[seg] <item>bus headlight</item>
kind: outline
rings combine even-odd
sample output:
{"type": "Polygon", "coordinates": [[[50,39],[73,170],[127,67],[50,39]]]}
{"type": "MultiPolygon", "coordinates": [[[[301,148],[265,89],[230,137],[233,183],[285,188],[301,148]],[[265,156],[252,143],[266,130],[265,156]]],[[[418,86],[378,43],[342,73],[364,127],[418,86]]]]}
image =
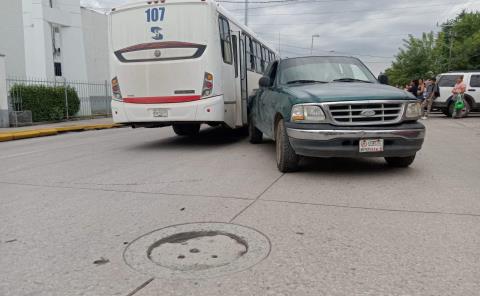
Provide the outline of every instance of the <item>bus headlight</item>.
{"type": "Polygon", "coordinates": [[[205,72],[203,85],[202,92],[202,97],[207,97],[211,95],[213,91],[213,75],[207,72],[205,72]]]}
{"type": "Polygon", "coordinates": [[[320,106],[312,105],[294,105],[292,108],[291,117],[291,121],[294,122],[321,122],[325,120],[326,118],[324,113],[320,106]]]}
{"type": "Polygon", "coordinates": [[[421,106],[420,102],[416,102],[412,103],[408,103],[407,105],[405,117],[408,119],[418,119],[420,118],[422,113],[421,106]]]}

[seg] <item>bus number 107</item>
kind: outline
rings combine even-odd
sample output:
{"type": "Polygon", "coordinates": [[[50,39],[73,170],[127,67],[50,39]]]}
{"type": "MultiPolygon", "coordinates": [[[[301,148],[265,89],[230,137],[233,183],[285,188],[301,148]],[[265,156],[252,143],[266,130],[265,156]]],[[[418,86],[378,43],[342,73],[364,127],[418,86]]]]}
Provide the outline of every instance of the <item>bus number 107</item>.
{"type": "Polygon", "coordinates": [[[147,22],[152,22],[163,21],[165,12],[165,8],[163,7],[159,8],[150,8],[145,11],[145,12],[147,15],[147,22]]]}

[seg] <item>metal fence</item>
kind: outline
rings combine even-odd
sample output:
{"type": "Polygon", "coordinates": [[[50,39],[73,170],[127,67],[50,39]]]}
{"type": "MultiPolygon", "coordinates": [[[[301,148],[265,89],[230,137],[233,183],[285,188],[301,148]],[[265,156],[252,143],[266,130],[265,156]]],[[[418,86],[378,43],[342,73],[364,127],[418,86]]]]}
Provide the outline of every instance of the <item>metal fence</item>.
{"type": "Polygon", "coordinates": [[[11,122],[12,125],[20,125],[18,118],[31,110],[26,110],[23,101],[23,97],[21,92],[12,90],[13,85],[33,85],[69,87],[73,88],[77,93],[80,103],[79,111],[75,114],[69,114],[68,109],[68,96],[66,90],[64,95],[65,103],[65,116],[64,120],[69,120],[83,118],[89,118],[105,116],[106,117],[111,116],[111,85],[109,81],[97,82],[91,82],[67,80],[62,78],[52,79],[18,78],[20,77],[10,77],[6,78],[10,113],[15,117],[11,122]]]}

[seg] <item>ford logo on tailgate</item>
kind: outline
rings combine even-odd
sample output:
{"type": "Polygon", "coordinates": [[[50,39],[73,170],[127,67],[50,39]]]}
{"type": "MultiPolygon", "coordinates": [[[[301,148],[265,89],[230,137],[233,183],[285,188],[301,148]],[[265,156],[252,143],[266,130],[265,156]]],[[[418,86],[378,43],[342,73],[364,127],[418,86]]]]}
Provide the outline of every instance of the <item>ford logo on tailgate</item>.
{"type": "Polygon", "coordinates": [[[377,113],[373,110],[371,109],[368,109],[361,111],[360,115],[364,116],[365,117],[371,117],[375,115],[377,113]]]}

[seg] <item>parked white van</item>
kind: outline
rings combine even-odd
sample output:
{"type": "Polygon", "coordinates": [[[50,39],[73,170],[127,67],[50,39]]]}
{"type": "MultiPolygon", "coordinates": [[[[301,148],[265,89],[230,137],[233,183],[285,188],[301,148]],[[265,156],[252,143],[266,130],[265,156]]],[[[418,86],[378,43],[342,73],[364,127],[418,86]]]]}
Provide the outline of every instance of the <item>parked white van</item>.
{"type": "Polygon", "coordinates": [[[480,111],[480,70],[476,71],[457,71],[440,74],[437,80],[440,92],[440,96],[433,102],[433,107],[441,110],[446,115],[452,117],[454,104],[452,97],[452,91],[458,77],[463,75],[463,79],[466,86],[465,100],[466,112],[462,113],[465,118],[471,110],[480,111]]]}

